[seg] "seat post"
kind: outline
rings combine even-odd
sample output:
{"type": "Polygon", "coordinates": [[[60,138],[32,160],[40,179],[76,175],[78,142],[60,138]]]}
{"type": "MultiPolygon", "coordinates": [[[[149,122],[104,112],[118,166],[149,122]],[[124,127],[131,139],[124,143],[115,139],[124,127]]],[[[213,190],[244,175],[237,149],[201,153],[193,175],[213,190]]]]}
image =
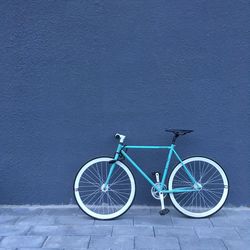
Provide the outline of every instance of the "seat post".
{"type": "Polygon", "coordinates": [[[172,144],[175,144],[176,139],[179,137],[179,134],[175,133],[175,135],[174,135],[172,140],[172,144]]]}

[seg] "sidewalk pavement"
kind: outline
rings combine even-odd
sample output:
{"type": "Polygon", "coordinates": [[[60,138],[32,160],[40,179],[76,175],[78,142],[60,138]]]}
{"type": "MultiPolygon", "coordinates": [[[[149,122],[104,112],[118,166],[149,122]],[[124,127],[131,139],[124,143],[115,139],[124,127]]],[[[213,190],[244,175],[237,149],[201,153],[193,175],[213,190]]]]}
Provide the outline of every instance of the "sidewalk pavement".
{"type": "Polygon", "coordinates": [[[224,208],[215,215],[210,218],[200,219],[193,219],[185,217],[178,213],[174,208],[170,207],[170,212],[164,216],[158,215],[159,207],[150,207],[134,206],[125,214],[119,218],[114,220],[106,221],[93,220],[82,212],[77,206],[0,206],[0,250],[36,250],[40,249],[47,250],[80,250],[87,249],[108,250],[106,249],[117,250],[143,249],[147,250],[166,249],[199,250],[214,249],[218,250],[227,249],[245,250],[250,249],[250,208],[224,208]]]}

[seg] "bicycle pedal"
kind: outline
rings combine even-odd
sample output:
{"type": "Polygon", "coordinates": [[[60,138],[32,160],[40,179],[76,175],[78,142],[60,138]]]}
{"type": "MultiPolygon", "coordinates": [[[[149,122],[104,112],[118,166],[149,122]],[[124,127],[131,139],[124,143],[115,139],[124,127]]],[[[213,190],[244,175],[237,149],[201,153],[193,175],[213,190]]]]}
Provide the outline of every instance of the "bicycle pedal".
{"type": "Polygon", "coordinates": [[[161,216],[166,215],[168,212],[169,214],[169,209],[166,208],[161,210],[160,209],[159,213],[161,216]]]}

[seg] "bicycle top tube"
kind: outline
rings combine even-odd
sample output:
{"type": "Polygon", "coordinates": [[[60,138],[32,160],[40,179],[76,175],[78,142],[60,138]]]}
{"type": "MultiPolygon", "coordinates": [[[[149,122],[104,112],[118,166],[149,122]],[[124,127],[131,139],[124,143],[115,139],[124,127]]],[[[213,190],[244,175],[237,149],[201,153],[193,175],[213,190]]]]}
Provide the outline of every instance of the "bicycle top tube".
{"type": "Polygon", "coordinates": [[[124,148],[139,149],[170,149],[176,145],[172,144],[171,146],[136,146],[132,145],[134,146],[130,145],[132,146],[128,145],[125,145],[124,148]]]}

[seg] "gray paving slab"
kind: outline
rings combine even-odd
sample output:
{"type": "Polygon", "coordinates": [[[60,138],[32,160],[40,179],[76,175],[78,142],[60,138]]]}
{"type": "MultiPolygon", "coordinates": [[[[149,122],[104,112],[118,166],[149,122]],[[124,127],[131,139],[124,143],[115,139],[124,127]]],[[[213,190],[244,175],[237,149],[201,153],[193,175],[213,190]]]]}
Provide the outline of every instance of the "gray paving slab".
{"type": "Polygon", "coordinates": [[[199,238],[207,238],[211,239],[215,238],[220,239],[240,239],[240,237],[235,228],[231,228],[223,227],[225,228],[219,227],[215,228],[201,227],[195,227],[195,230],[199,238]]]}
{"type": "Polygon", "coordinates": [[[109,236],[111,236],[112,232],[112,226],[105,225],[103,226],[95,225],[93,226],[71,226],[69,229],[70,233],[73,235],[88,235],[92,236],[99,235],[104,237],[109,236]]]}
{"type": "Polygon", "coordinates": [[[150,215],[150,208],[146,207],[131,207],[126,213],[126,215],[130,215],[134,216],[139,215],[150,215]]]}
{"type": "Polygon", "coordinates": [[[227,227],[239,226],[243,226],[250,227],[250,219],[248,220],[247,220],[243,217],[230,217],[227,216],[223,217],[215,218],[211,217],[210,220],[212,223],[214,227],[222,227],[229,226],[227,227]]]}
{"type": "Polygon", "coordinates": [[[55,217],[53,216],[21,216],[16,222],[17,225],[51,225],[55,224],[55,217]]]}
{"type": "Polygon", "coordinates": [[[158,215],[156,216],[150,215],[152,216],[135,216],[134,219],[134,225],[148,225],[153,226],[158,225],[171,226],[173,225],[170,216],[162,216],[158,215]]]}
{"type": "Polygon", "coordinates": [[[89,225],[94,224],[94,220],[92,218],[84,216],[71,216],[67,215],[69,216],[56,216],[55,219],[55,224],[64,225],[89,225]]]}
{"type": "Polygon", "coordinates": [[[43,239],[42,245],[42,249],[68,249],[72,250],[95,249],[129,250],[134,249],[146,249],[150,250],[163,249],[168,249],[171,245],[171,241],[164,245],[157,243],[157,239],[165,238],[173,239],[173,249],[177,249],[176,242],[181,244],[182,249],[236,249],[237,246],[244,250],[249,247],[250,233],[250,209],[223,209],[218,213],[207,219],[192,219],[184,216],[174,209],[170,207],[170,212],[165,216],[158,215],[159,207],[154,208],[150,207],[132,207],[130,212],[114,220],[102,221],[93,219],[87,216],[77,207],[59,207],[52,208],[32,207],[30,210],[29,207],[0,208],[0,248],[31,250],[41,248],[39,240],[43,239]],[[139,243],[139,237],[143,243],[139,243]]]}
{"type": "MultiPolygon", "coordinates": [[[[88,249],[89,250],[89,248],[65,248],[62,250],[87,250],[88,249]]],[[[106,250],[105,248],[104,250],[106,250]]],[[[43,250],[43,249],[42,248],[42,250],[43,250]]],[[[97,250],[98,250],[98,249],[97,248],[97,250]]]]}
{"type": "Polygon", "coordinates": [[[62,248],[17,248],[17,250],[40,250],[38,249],[47,250],[65,250],[62,248]]]}
{"type": "Polygon", "coordinates": [[[112,237],[108,237],[92,236],[90,242],[89,247],[92,248],[100,248],[123,249],[133,249],[134,247],[134,237],[132,236],[128,236],[112,237]]]}
{"type": "Polygon", "coordinates": [[[133,217],[127,218],[120,217],[114,220],[95,220],[94,224],[97,225],[131,225],[132,227],[133,223],[133,217]]]}
{"type": "Polygon", "coordinates": [[[16,221],[20,218],[17,216],[1,215],[0,215],[0,225],[7,224],[11,224],[9,225],[14,224],[16,223],[16,221]]]}
{"type": "Polygon", "coordinates": [[[201,239],[197,240],[191,239],[181,239],[180,241],[180,245],[182,250],[227,250],[223,241],[219,239],[201,239]]]}
{"type": "Polygon", "coordinates": [[[250,208],[224,208],[223,210],[226,215],[230,217],[244,217],[250,219],[250,208]]]}
{"type": "Polygon", "coordinates": [[[40,215],[43,209],[31,206],[24,207],[20,206],[13,206],[15,207],[0,208],[0,215],[7,215],[22,216],[29,215],[27,216],[36,215],[40,215]]]}
{"type": "Polygon", "coordinates": [[[7,236],[2,239],[0,243],[0,247],[10,247],[14,248],[27,247],[41,247],[43,244],[46,238],[47,237],[39,236],[7,236]]]}
{"type": "Polygon", "coordinates": [[[250,240],[224,240],[224,242],[228,250],[246,250],[250,249],[250,240]]]}
{"type": "Polygon", "coordinates": [[[209,227],[213,227],[213,225],[209,219],[208,218],[200,219],[191,218],[185,217],[172,217],[172,221],[174,226],[182,226],[189,227],[200,226],[209,227]]]}
{"type": "Polygon", "coordinates": [[[52,248],[87,248],[89,243],[90,237],[91,236],[50,236],[46,241],[43,246],[43,247],[52,248]]]}
{"type": "Polygon", "coordinates": [[[8,215],[9,214],[11,209],[8,207],[0,207],[0,215],[8,215]]]}
{"type": "Polygon", "coordinates": [[[214,216],[210,217],[210,220],[215,227],[218,227],[223,226],[221,227],[230,226],[243,226],[250,227],[250,212],[249,212],[245,210],[241,210],[241,212],[235,212],[234,210],[230,209],[226,209],[224,212],[224,214],[215,214],[214,216]]]}
{"type": "Polygon", "coordinates": [[[149,248],[156,249],[169,249],[173,250],[176,249],[180,249],[180,246],[178,242],[178,239],[174,237],[142,237],[136,236],[135,239],[135,248],[138,249],[145,249],[149,248]]]}
{"type": "Polygon", "coordinates": [[[0,236],[22,235],[25,235],[28,231],[30,228],[30,226],[13,225],[1,225],[0,228],[0,236]]]}
{"type": "Polygon", "coordinates": [[[81,216],[88,217],[79,207],[61,207],[63,208],[53,207],[55,208],[51,207],[53,208],[43,208],[41,214],[42,215],[46,215],[63,216],[77,216],[77,215],[81,216]]]}
{"type": "Polygon", "coordinates": [[[68,226],[61,226],[55,225],[53,226],[32,226],[29,231],[28,234],[29,235],[40,235],[45,236],[62,235],[68,235],[69,233],[69,231],[68,226]]]}
{"type": "Polygon", "coordinates": [[[121,236],[125,235],[132,236],[154,236],[154,231],[152,226],[132,226],[134,227],[128,226],[124,226],[120,225],[122,226],[114,226],[113,229],[112,236],[121,236]]]}
{"type": "Polygon", "coordinates": [[[60,225],[56,225],[54,226],[32,226],[32,227],[28,234],[31,235],[40,235],[47,236],[64,235],[75,236],[86,235],[84,236],[94,235],[111,236],[112,230],[112,226],[82,226],[70,225],[64,226],[60,225]]]}
{"type": "MultiPolygon", "coordinates": [[[[236,227],[236,230],[239,234],[241,238],[241,239],[246,240],[250,240],[250,227],[236,227]]],[[[250,248],[250,245],[249,246],[250,248]]]]}
{"type": "Polygon", "coordinates": [[[171,237],[175,237],[183,239],[188,239],[192,238],[194,239],[198,239],[198,236],[195,231],[193,227],[172,227],[158,226],[154,226],[155,235],[156,237],[158,236],[171,237]]]}

